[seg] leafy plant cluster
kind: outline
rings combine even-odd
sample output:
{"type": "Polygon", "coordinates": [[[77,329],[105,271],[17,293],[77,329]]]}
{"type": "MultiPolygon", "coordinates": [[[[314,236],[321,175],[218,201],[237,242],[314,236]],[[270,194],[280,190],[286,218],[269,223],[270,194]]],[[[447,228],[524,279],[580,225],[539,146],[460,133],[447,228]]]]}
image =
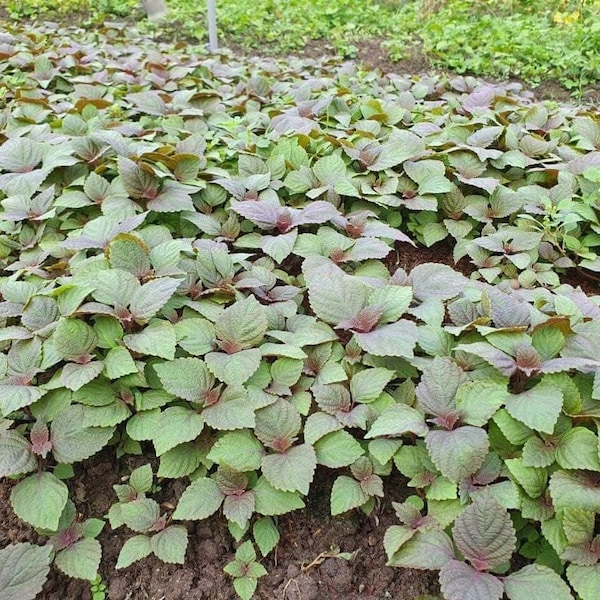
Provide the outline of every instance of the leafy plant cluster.
{"type": "MultiPolygon", "coordinates": [[[[534,84],[551,78],[579,96],[599,79],[600,33],[598,22],[600,6],[597,0],[553,0],[548,2],[459,0],[366,0],[361,2],[313,0],[309,3],[298,0],[223,0],[218,3],[219,28],[227,43],[247,49],[268,49],[276,54],[298,51],[314,40],[326,40],[341,56],[356,56],[364,42],[374,37],[383,38],[393,61],[411,57],[414,52],[424,53],[434,66],[461,73],[500,78],[517,77],[534,84]]],[[[69,0],[58,5],[47,0],[8,0],[7,9],[11,18],[45,18],[76,13],[93,24],[114,16],[123,17],[137,11],[141,19],[142,13],[138,2],[107,0],[69,0]]],[[[160,26],[160,33],[175,39],[206,41],[205,3],[186,0],[169,0],[170,18],[160,26]]]]}
{"type": "Polygon", "coordinates": [[[369,514],[384,494],[384,478],[397,469],[416,493],[395,505],[400,524],[388,529],[384,543],[391,565],[437,570],[447,599],[538,598],[597,598],[600,587],[595,519],[600,509],[600,459],[596,424],[600,397],[600,310],[597,299],[560,282],[559,274],[571,267],[599,271],[597,209],[600,166],[598,117],[585,109],[537,104],[516,85],[492,86],[470,79],[387,77],[332,63],[260,60],[251,67],[224,57],[203,58],[189,49],[158,45],[114,25],[96,33],[74,31],[57,39],[49,27],[2,33],[0,184],[0,475],[10,479],[13,512],[49,539],[45,546],[20,544],[0,550],[0,597],[31,599],[41,590],[51,562],[68,575],[91,580],[100,595],[101,519],[78,520],[69,486],[74,467],[107,447],[118,456],[135,453],[149,458],[114,487],[116,501],[106,517],[112,527],[132,530],[116,564],[121,569],[151,554],[167,562],[183,563],[189,541],[185,523],[223,513],[240,547],[226,570],[241,598],[250,598],[265,570],[260,561],[278,544],[277,516],[303,508],[318,469],[341,469],[330,490],[332,515],[358,508],[369,514]],[[416,242],[429,245],[446,238],[454,244],[456,258],[469,255],[476,269],[471,279],[445,265],[427,263],[403,270],[403,253],[416,242]],[[184,478],[187,487],[172,509],[154,500],[157,483],[184,478]]]}

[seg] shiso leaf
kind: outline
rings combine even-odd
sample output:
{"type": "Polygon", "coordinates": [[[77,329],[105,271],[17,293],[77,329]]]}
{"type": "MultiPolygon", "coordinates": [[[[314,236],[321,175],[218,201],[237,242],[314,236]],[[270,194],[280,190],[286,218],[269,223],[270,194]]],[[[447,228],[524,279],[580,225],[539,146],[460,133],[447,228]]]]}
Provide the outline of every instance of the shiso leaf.
{"type": "Polygon", "coordinates": [[[499,600],[502,598],[504,591],[502,583],[498,578],[488,573],[479,571],[467,564],[456,560],[450,560],[441,568],[439,576],[442,592],[447,600],[481,600],[484,598],[487,600],[499,600]]]}
{"type": "Polygon", "coordinates": [[[11,504],[16,515],[33,526],[41,529],[53,531],[57,530],[60,518],[68,499],[68,489],[66,485],[51,473],[42,471],[42,472],[31,475],[24,479],[11,490],[11,504]]]}
{"type": "Polygon", "coordinates": [[[512,555],[516,548],[516,534],[509,513],[489,493],[477,495],[473,503],[462,511],[456,520],[452,532],[457,547],[466,559],[479,571],[493,569],[510,560],[512,555]]]}
{"type": "Polygon", "coordinates": [[[58,413],[52,422],[50,439],[54,456],[58,462],[69,464],[82,461],[98,452],[108,443],[114,432],[114,427],[90,427],[86,424],[84,407],[77,405],[66,408],[58,413]]]}
{"type": "Polygon", "coordinates": [[[41,591],[49,573],[52,556],[52,545],[40,546],[28,543],[10,544],[0,551],[0,600],[33,600],[41,591]]]}
{"type": "Polygon", "coordinates": [[[474,473],[482,466],[489,449],[489,442],[487,433],[484,429],[471,426],[463,426],[449,431],[443,430],[433,430],[428,433],[425,438],[427,449],[432,461],[442,474],[452,481],[457,482],[474,473]]]}
{"type": "Polygon", "coordinates": [[[191,358],[179,358],[160,364],[155,364],[154,368],[165,390],[174,395],[194,403],[202,404],[204,402],[206,395],[211,389],[214,384],[214,377],[210,374],[206,365],[201,359],[191,358]]]}
{"type": "Polygon", "coordinates": [[[313,447],[307,444],[302,444],[297,446],[293,446],[284,452],[265,455],[261,462],[262,472],[271,485],[279,490],[289,492],[298,491],[304,495],[308,494],[309,488],[313,478],[317,463],[315,451],[313,447]]]}
{"type": "MultiPolygon", "coordinates": [[[[568,586],[564,581],[554,570],[547,566],[539,564],[532,564],[524,567],[518,571],[509,574],[504,580],[504,591],[510,600],[544,600],[551,598],[558,600],[572,600],[573,598],[568,586]]],[[[578,591],[582,596],[582,600],[587,600],[587,596],[583,595],[578,591]]],[[[574,586],[576,590],[578,586],[574,586]]]]}
{"type": "Polygon", "coordinates": [[[229,385],[242,385],[256,372],[259,367],[262,356],[260,349],[252,348],[229,354],[222,352],[211,352],[205,355],[205,362],[212,373],[221,381],[229,385]]]}
{"type": "Polygon", "coordinates": [[[206,518],[213,514],[220,508],[225,496],[219,488],[216,482],[212,479],[204,477],[196,480],[188,486],[179,500],[177,507],[173,515],[173,519],[184,520],[201,520],[206,518]]]}
{"type": "Polygon", "coordinates": [[[569,564],[566,570],[566,574],[569,582],[578,595],[581,597],[581,600],[594,600],[600,596],[600,565],[585,566],[581,566],[574,564],[569,564]]]}
{"type": "Polygon", "coordinates": [[[95,579],[98,571],[102,554],[102,549],[100,543],[95,539],[80,539],[72,545],[60,551],[55,558],[54,565],[58,567],[61,571],[70,577],[89,580],[91,581],[95,579]]]}
{"type": "Polygon", "coordinates": [[[549,434],[553,431],[563,406],[563,392],[555,385],[543,380],[530,389],[517,394],[507,394],[505,402],[506,409],[510,415],[532,429],[549,434]]]}
{"type": "Polygon", "coordinates": [[[32,451],[32,446],[20,433],[15,430],[7,430],[5,431],[0,431],[0,477],[10,476],[33,471],[37,468],[37,460],[32,451]]]}
{"type": "Polygon", "coordinates": [[[178,525],[171,525],[150,538],[150,543],[153,553],[162,561],[168,563],[183,564],[185,561],[185,555],[188,543],[188,533],[185,527],[178,525]]]}
{"type": "Polygon", "coordinates": [[[600,484],[598,480],[597,473],[587,471],[563,470],[557,470],[552,475],[550,479],[549,488],[553,504],[556,510],[567,508],[573,508],[593,512],[600,512],[600,484]]]}
{"type": "Polygon", "coordinates": [[[144,535],[138,535],[127,539],[121,550],[116,565],[116,569],[126,568],[138,560],[144,558],[152,553],[151,541],[150,538],[144,535]]]}
{"type": "Polygon", "coordinates": [[[124,343],[128,349],[139,354],[155,356],[169,360],[175,359],[176,341],[176,336],[174,328],[170,322],[158,319],[153,319],[141,332],[124,335],[124,343]]]}
{"type": "Polygon", "coordinates": [[[455,400],[457,392],[462,385],[467,382],[467,376],[455,362],[445,357],[436,357],[424,371],[419,384],[415,390],[420,404],[431,414],[441,417],[445,416],[456,411],[456,404],[455,400]]]}
{"type": "Polygon", "coordinates": [[[346,274],[330,260],[315,256],[304,259],[302,268],[307,285],[310,304],[315,315],[327,323],[336,325],[343,321],[352,319],[366,306],[370,291],[369,287],[359,279],[346,274]]]}
{"type": "Polygon", "coordinates": [[[284,514],[304,508],[305,505],[299,493],[282,491],[276,488],[269,483],[265,476],[261,476],[253,489],[255,496],[255,509],[257,513],[267,516],[274,516],[284,514]]]}
{"type": "Polygon", "coordinates": [[[360,347],[365,351],[375,356],[386,356],[410,358],[414,356],[413,351],[417,341],[418,333],[416,324],[410,321],[404,320],[400,320],[395,323],[380,326],[367,333],[356,333],[355,336],[360,347]]]}
{"type": "Polygon", "coordinates": [[[224,350],[229,352],[225,344],[235,347],[234,352],[256,346],[263,338],[268,328],[268,322],[263,308],[254,297],[250,295],[247,299],[237,301],[222,312],[215,324],[215,330],[224,350]]]}
{"type": "Polygon", "coordinates": [[[427,570],[432,569],[437,570],[442,568],[449,560],[453,559],[455,555],[451,539],[444,531],[432,530],[430,531],[417,531],[409,540],[402,544],[398,550],[391,556],[388,553],[388,566],[410,568],[427,570]]]}
{"type": "Polygon", "coordinates": [[[280,533],[272,518],[268,517],[263,517],[255,521],[252,532],[255,541],[262,555],[263,556],[267,556],[277,545],[280,539],[280,533]]]}
{"type": "Polygon", "coordinates": [[[329,433],[322,437],[315,443],[314,447],[316,454],[317,463],[332,468],[338,468],[350,465],[357,459],[364,454],[363,448],[348,431],[343,430],[329,433]]]}
{"type": "Polygon", "coordinates": [[[335,481],[332,488],[330,503],[332,516],[344,513],[352,509],[360,507],[368,501],[369,497],[362,489],[359,482],[352,478],[345,476],[339,476],[335,481]]]}
{"type": "Polygon", "coordinates": [[[387,407],[372,425],[365,438],[369,439],[381,436],[400,436],[407,433],[413,433],[418,436],[423,437],[428,433],[429,429],[422,414],[413,408],[401,403],[397,403],[387,407]]]}

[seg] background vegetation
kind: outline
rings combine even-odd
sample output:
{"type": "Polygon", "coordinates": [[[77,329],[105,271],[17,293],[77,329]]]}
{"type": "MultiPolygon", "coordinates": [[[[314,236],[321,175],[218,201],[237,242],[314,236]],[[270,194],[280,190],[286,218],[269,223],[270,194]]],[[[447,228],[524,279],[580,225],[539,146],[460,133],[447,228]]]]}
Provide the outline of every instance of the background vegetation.
{"type": "MultiPolygon", "coordinates": [[[[433,67],[495,78],[520,78],[534,85],[549,79],[557,80],[565,88],[577,93],[597,82],[600,76],[600,4],[599,0],[551,0],[544,2],[529,0],[416,0],[311,0],[218,0],[219,30],[228,45],[276,54],[298,52],[315,40],[327,41],[335,51],[344,56],[355,56],[365,41],[375,37],[383,40],[392,60],[402,60],[423,53],[433,67]]],[[[77,21],[93,24],[105,19],[127,17],[140,5],[136,0],[66,0],[58,4],[50,0],[8,0],[8,13],[13,19],[57,17],[57,12],[77,21]]],[[[206,28],[204,17],[205,3],[194,0],[169,0],[171,18],[160,31],[171,38],[205,42],[206,28]]]]}

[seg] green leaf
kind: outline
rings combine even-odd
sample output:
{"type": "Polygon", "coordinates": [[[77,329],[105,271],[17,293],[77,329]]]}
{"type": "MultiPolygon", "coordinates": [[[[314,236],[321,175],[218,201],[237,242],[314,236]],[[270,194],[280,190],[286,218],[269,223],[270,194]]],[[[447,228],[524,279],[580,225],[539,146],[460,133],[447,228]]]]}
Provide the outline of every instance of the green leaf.
{"type": "Polygon", "coordinates": [[[262,472],[271,485],[282,491],[298,491],[304,495],[308,494],[309,488],[312,481],[316,467],[316,456],[314,448],[306,443],[298,446],[293,446],[284,452],[275,454],[265,455],[261,462],[262,472]]]}
{"type": "Polygon", "coordinates": [[[89,355],[95,348],[98,342],[98,339],[93,329],[88,324],[81,320],[74,318],[66,318],[59,321],[54,331],[52,338],[54,347],[61,358],[70,361],[76,361],[89,355]]]}
{"type": "Polygon", "coordinates": [[[203,456],[202,451],[193,443],[189,442],[178,445],[161,455],[159,468],[157,472],[158,477],[178,479],[184,477],[193,473],[200,464],[203,456]]]}
{"type": "Polygon", "coordinates": [[[404,404],[398,403],[386,408],[373,424],[368,432],[365,436],[366,440],[380,436],[400,436],[410,432],[422,437],[428,433],[429,429],[425,422],[423,415],[415,409],[404,404]]]}
{"type": "Polygon", "coordinates": [[[207,365],[211,372],[221,381],[229,385],[241,385],[247,381],[256,371],[259,367],[262,356],[260,350],[253,348],[230,354],[219,352],[211,352],[205,355],[205,360],[207,365]]]}
{"type": "Polygon", "coordinates": [[[175,324],[175,332],[178,345],[191,355],[197,356],[201,356],[213,350],[215,346],[216,338],[215,327],[210,321],[200,318],[190,318],[179,321],[175,324]]]}
{"type": "Polygon", "coordinates": [[[96,539],[80,539],[72,545],[60,551],[55,558],[54,565],[58,567],[61,571],[70,577],[89,580],[91,581],[96,578],[99,567],[102,554],[102,549],[100,544],[96,539]]]}
{"type": "Polygon", "coordinates": [[[209,373],[208,369],[203,361],[197,358],[177,358],[168,362],[154,365],[154,369],[158,375],[161,382],[166,391],[183,399],[200,404],[204,402],[206,395],[211,389],[214,384],[214,377],[209,373]]]}
{"type": "Polygon", "coordinates": [[[388,556],[388,566],[431,570],[429,569],[440,570],[449,560],[454,558],[454,551],[451,540],[445,532],[433,530],[431,531],[417,531],[411,539],[402,545],[398,551],[391,557],[388,556]]]}
{"type": "Polygon", "coordinates": [[[450,431],[440,430],[433,430],[428,433],[425,439],[427,448],[432,461],[442,474],[454,482],[459,482],[464,478],[475,473],[482,465],[489,450],[489,442],[486,431],[480,428],[466,425],[450,431]]]}
{"type": "Polygon", "coordinates": [[[11,544],[0,550],[0,600],[33,600],[40,593],[49,573],[52,556],[52,545],[40,546],[28,543],[11,544]]]}
{"type": "Polygon", "coordinates": [[[364,454],[363,448],[348,431],[343,430],[332,432],[322,437],[315,443],[314,447],[317,463],[330,468],[338,468],[352,464],[357,459],[364,454]]]}
{"type": "Polygon", "coordinates": [[[24,407],[29,406],[39,400],[43,395],[43,390],[32,386],[3,384],[0,383],[0,415],[7,416],[11,413],[24,407]]]}
{"type": "Polygon", "coordinates": [[[481,427],[485,426],[495,413],[504,403],[506,396],[506,385],[483,381],[472,381],[464,384],[459,387],[456,394],[456,407],[459,411],[461,415],[461,422],[465,424],[481,427]]]}
{"type": "Polygon", "coordinates": [[[517,446],[521,446],[534,435],[533,431],[518,420],[511,416],[506,409],[500,409],[493,415],[493,420],[497,425],[510,444],[517,446]]]}
{"type": "Polygon", "coordinates": [[[84,364],[69,363],[63,367],[60,378],[60,383],[64,386],[73,391],[77,391],[82,387],[92,381],[99,376],[103,368],[103,364],[98,361],[95,361],[84,364]]]}
{"type": "Polygon", "coordinates": [[[82,461],[98,452],[108,443],[114,432],[114,427],[86,427],[84,406],[73,405],[59,412],[52,422],[50,439],[54,456],[58,462],[69,464],[82,461]]]}
{"type": "Polygon", "coordinates": [[[173,325],[167,321],[155,319],[151,321],[140,333],[129,334],[124,337],[124,342],[128,349],[140,354],[160,357],[172,361],[175,357],[176,337],[173,325]]]}
{"type": "Polygon", "coordinates": [[[283,386],[290,387],[294,386],[298,381],[302,373],[304,366],[303,360],[297,360],[290,358],[282,357],[284,358],[278,358],[271,366],[271,375],[274,381],[283,386]]]}
{"type": "Polygon", "coordinates": [[[452,183],[444,176],[445,172],[445,166],[443,162],[434,160],[423,160],[415,162],[407,161],[403,165],[404,170],[409,177],[419,185],[419,194],[429,194],[446,193],[452,191],[452,183]]]}
{"type": "Polygon", "coordinates": [[[273,448],[278,450],[285,449],[295,441],[297,435],[301,429],[302,423],[300,415],[295,407],[288,400],[280,399],[257,411],[256,418],[255,434],[265,446],[273,448]]]}
{"type": "Polygon", "coordinates": [[[335,481],[332,487],[330,503],[332,516],[346,512],[352,509],[360,507],[369,500],[369,496],[364,492],[359,482],[352,478],[345,476],[339,476],[335,481]]]}
{"type": "Polygon", "coordinates": [[[11,490],[11,503],[14,511],[17,516],[37,528],[53,531],[57,529],[60,517],[67,502],[68,496],[68,489],[66,485],[52,474],[47,472],[39,472],[24,479],[11,490]]]}
{"type": "Polygon", "coordinates": [[[305,442],[314,445],[316,441],[329,433],[342,429],[343,425],[338,420],[335,416],[322,412],[317,412],[309,415],[305,421],[303,434],[305,442]]]}
{"type": "Polygon", "coordinates": [[[31,445],[22,435],[15,430],[0,431],[0,477],[10,476],[33,471],[37,468],[37,460],[32,452],[31,445]]]}
{"type": "Polygon", "coordinates": [[[263,557],[267,556],[277,545],[280,539],[279,531],[272,518],[268,517],[262,517],[255,522],[253,526],[253,537],[263,557]]]}
{"type": "Polygon", "coordinates": [[[166,277],[162,277],[148,282],[139,287],[133,294],[129,306],[129,310],[137,322],[145,322],[149,320],[164,306],[174,293],[181,282],[178,280],[166,277]]]}
{"type": "Polygon", "coordinates": [[[459,388],[467,381],[467,376],[454,361],[447,357],[435,357],[423,372],[421,381],[415,390],[420,403],[428,412],[437,416],[445,416],[449,413],[455,411],[455,398],[459,388]]]}
{"type": "Polygon", "coordinates": [[[538,498],[543,494],[547,486],[548,477],[546,469],[524,466],[522,457],[513,459],[506,459],[505,464],[513,478],[525,491],[531,498],[538,498]]]}
{"type": "Polygon", "coordinates": [[[165,452],[184,442],[188,442],[197,438],[203,429],[204,423],[202,416],[195,412],[184,407],[175,406],[169,407],[162,412],[160,425],[154,433],[152,438],[156,451],[157,456],[161,456],[165,452]]]}
{"type": "Polygon", "coordinates": [[[562,514],[562,524],[565,535],[570,545],[584,544],[590,541],[593,536],[595,520],[595,514],[591,512],[580,510],[582,509],[564,508],[562,514]]]}
{"type": "Polygon", "coordinates": [[[225,497],[214,480],[204,477],[192,482],[184,492],[180,499],[176,509],[173,515],[173,519],[184,520],[201,520],[207,518],[219,509],[225,497]]]}
{"type": "Polygon", "coordinates": [[[412,132],[401,129],[393,129],[388,142],[381,145],[381,149],[375,161],[366,168],[372,171],[382,171],[401,164],[410,159],[417,158],[426,153],[426,145],[424,140],[412,132]]]}
{"type": "Polygon", "coordinates": [[[595,472],[557,470],[552,475],[550,479],[549,488],[553,503],[556,510],[564,508],[573,508],[593,512],[600,512],[600,485],[598,484],[595,472]]]}
{"type": "Polygon", "coordinates": [[[391,561],[394,555],[399,551],[401,547],[413,537],[418,530],[402,525],[392,525],[385,531],[383,543],[385,551],[389,561],[391,561]]]}
{"type": "Polygon", "coordinates": [[[139,493],[149,492],[152,488],[153,480],[152,466],[150,464],[146,464],[135,469],[132,472],[129,479],[129,485],[133,487],[139,493]]]}
{"type": "Polygon", "coordinates": [[[255,496],[255,511],[260,514],[268,516],[274,516],[284,514],[304,508],[305,505],[298,492],[287,492],[279,490],[274,487],[267,481],[266,477],[261,476],[253,489],[255,496]]]}
{"type": "Polygon", "coordinates": [[[266,235],[261,237],[261,249],[277,263],[281,263],[292,251],[296,242],[298,235],[297,229],[293,229],[289,232],[275,236],[266,235]]]}
{"type": "Polygon", "coordinates": [[[233,584],[236,592],[239,597],[243,600],[250,600],[254,594],[257,587],[257,581],[255,578],[244,576],[246,577],[238,577],[234,580],[233,584]]]}
{"type": "Polygon", "coordinates": [[[314,256],[305,259],[302,268],[307,285],[310,304],[315,315],[324,321],[331,324],[337,324],[354,317],[366,306],[370,291],[367,285],[357,278],[347,275],[332,262],[321,257],[314,256]]]}
{"type": "MultiPolygon", "coordinates": [[[[557,600],[574,600],[568,586],[558,574],[549,567],[538,564],[532,564],[526,566],[518,571],[510,574],[504,579],[504,589],[506,594],[510,600],[546,600],[550,598],[557,600]]],[[[585,597],[581,600],[586,600],[585,597]]]]}
{"type": "Polygon", "coordinates": [[[543,380],[529,390],[516,394],[507,394],[505,402],[506,408],[510,415],[532,429],[550,434],[552,433],[562,409],[563,401],[562,391],[555,385],[543,380]]]}
{"type": "Polygon", "coordinates": [[[226,466],[235,471],[242,472],[253,471],[259,469],[264,452],[263,446],[254,436],[250,431],[233,431],[222,436],[214,443],[207,457],[210,460],[221,466],[226,466]]]}
{"type": "Polygon", "coordinates": [[[395,372],[384,368],[370,368],[359,372],[354,375],[350,381],[350,392],[354,402],[369,402],[378,398],[383,391],[385,387],[395,376],[395,372]]]}
{"type": "Polygon", "coordinates": [[[582,566],[574,564],[570,564],[565,571],[569,582],[573,588],[582,600],[596,600],[600,595],[600,564],[589,566],[582,566]]]}
{"type": "Polygon", "coordinates": [[[223,345],[223,349],[229,352],[225,345],[232,347],[237,351],[251,348],[259,344],[268,328],[268,322],[263,307],[258,302],[254,296],[250,296],[243,300],[237,301],[222,312],[215,324],[216,335],[223,345]]]}
{"type": "Polygon", "coordinates": [[[248,428],[253,428],[255,425],[254,407],[245,390],[239,388],[227,387],[222,393],[218,401],[210,406],[204,408],[202,412],[202,416],[208,426],[218,430],[230,430],[248,428]]]}
{"type": "Polygon", "coordinates": [[[121,513],[124,523],[131,529],[139,533],[146,533],[152,529],[160,517],[160,507],[156,501],[149,498],[142,497],[133,501],[121,504],[121,513]]]}
{"type": "Polygon", "coordinates": [[[137,561],[148,556],[152,553],[151,541],[149,537],[142,535],[137,535],[127,540],[123,546],[119,554],[116,566],[116,569],[120,569],[125,568],[137,561]]]}
{"type": "MultiPolygon", "coordinates": [[[[147,245],[139,238],[131,234],[118,234],[108,245],[105,252],[112,268],[127,271],[138,277],[142,277],[148,274],[151,268],[151,264],[148,257],[149,249],[147,245]]],[[[96,174],[91,173],[90,177],[96,174]]]]}
{"type": "Polygon", "coordinates": [[[539,354],[543,362],[549,360],[557,355],[565,344],[565,338],[559,327],[548,326],[536,328],[532,335],[532,344],[539,354]]]}
{"type": "Polygon", "coordinates": [[[185,555],[188,543],[188,533],[185,527],[178,525],[171,525],[158,533],[151,538],[150,543],[153,553],[162,561],[168,563],[183,564],[185,561],[185,555]]]}
{"type": "Polygon", "coordinates": [[[594,471],[600,471],[599,445],[599,440],[597,435],[588,429],[583,427],[573,427],[562,436],[556,450],[556,462],[564,469],[582,469],[594,471]]]}
{"type": "Polygon", "coordinates": [[[103,361],[104,369],[104,375],[109,379],[117,379],[126,375],[137,373],[138,369],[131,355],[127,349],[121,346],[116,346],[108,351],[103,361]]]}
{"type": "Polygon", "coordinates": [[[386,356],[412,358],[418,335],[418,331],[415,323],[405,320],[399,320],[398,322],[377,327],[374,330],[367,333],[356,333],[355,337],[360,347],[366,352],[375,356],[386,356]]]}

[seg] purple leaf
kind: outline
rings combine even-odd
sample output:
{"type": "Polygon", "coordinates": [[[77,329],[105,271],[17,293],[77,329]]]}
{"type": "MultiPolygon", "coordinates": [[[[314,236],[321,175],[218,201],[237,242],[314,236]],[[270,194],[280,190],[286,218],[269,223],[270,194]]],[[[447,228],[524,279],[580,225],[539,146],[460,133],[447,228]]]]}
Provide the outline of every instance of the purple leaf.
{"type": "Polygon", "coordinates": [[[503,586],[499,579],[488,573],[480,572],[465,563],[454,560],[449,560],[442,568],[439,576],[442,592],[446,600],[499,600],[503,597],[504,590],[503,586]]]}

